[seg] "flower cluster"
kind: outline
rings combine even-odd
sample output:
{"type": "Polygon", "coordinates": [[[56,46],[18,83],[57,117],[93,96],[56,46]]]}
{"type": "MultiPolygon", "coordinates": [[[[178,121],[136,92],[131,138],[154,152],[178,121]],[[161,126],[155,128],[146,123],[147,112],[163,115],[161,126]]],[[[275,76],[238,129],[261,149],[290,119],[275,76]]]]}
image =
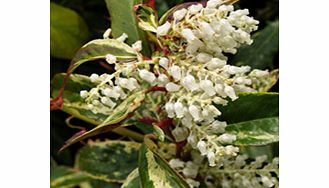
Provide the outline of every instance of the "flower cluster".
{"type": "Polygon", "coordinates": [[[232,5],[225,5],[219,0],[210,0],[205,8],[200,4],[190,6],[188,9],[183,8],[173,13],[174,20],[170,22],[168,21],[157,28],[157,35],[161,42],[169,47],[170,51],[175,52],[175,56],[161,57],[159,63],[170,80],[165,86],[170,95],[168,101],[165,105],[165,109],[169,117],[176,119],[176,126],[172,133],[177,142],[187,139],[188,143],[195,149],[199,150],[202,156],[207,156],[210,166],[222,166],[225,159],[236,156],[240,149],[230,144],[235,141],[237,136],[225,133],[226,123],[215,119],[222,114],[213,104],[226,105],[230,99],[233,101],[237,99],[237,93],[242,92],[255,92],[257,88],[255,82],[261,82],[259,78],[270,74],[266,71],[255,70],[250,73],[250,66],[244,66],[239,67],[227,64],[227,58],[223,53],[236,53],[236,50],[242,43],[251,44],[250,32],[256,30],[258,22],[252,18],[247,16],[248,10],[240,10],[234,11],[232,5]]]}
{"type": "Polygon", "coordinates": [[[203,182],[210,188],[221,187],[225,188],[238,187],[269,187],[278,186],[278,165],[279,163],[278,158],[273,158],[272,161],[268,161],[266,155],[259,156],[254,159],[249,158],[246,154],[239,155],[233,160],[226,160],[224,163],[224,168],[210,168],[204,165],[204,157],[194,151],[191,152],[191,160],[186,162],[182,161],[179,159],[171,159],[168,164],[177,171],[181,173],[186,179],[191,188],[195,187],[199,187],[200,181],[195,180],[198,174],[203,178],[202,182],[203,182]],[[247,163],[247,160],[252,161],[247,163]]]}
{"type": "Polygon", "coordinates": [[[188,9],[183,8],[177,11],[173,14],[174,20],[171,22],[168,21],[164,24],[158,27],[157,34],[163,43],[168,45],[173,50],[178,51],[185,50],[186,55],[193,56],[197,55],[198,52],[202,52],[211,53],[212,55],[221,59],[227,59],[223,53],[236,53],[239,46],[244,43],[247,44],[251,44],[252,40],[250,37],[250,32],[256,30],[259,22],[250,17],[247,16],[249,13],[247,9],[234,11],[233,5],[224,5],[221,0],[209,0],[206,7],[204,7],[200,4],[190,6],[188,9]],[[175,45],[170,41],[175,40],[175,45]]]}
{"type": "MultiPolygon", "coordinates": [[[[130,46],[136,53],[138,57],[130,62],[120,63],[114,55],[108,54],[105,60],[110,64],[114,64],[116,72],[109,74],[98,75],[93,73],[89,79],[98,86],[88,91],[80,91],[81,96],[92,110],[97,113],[95,106],[110,110],[132,93],[144,89],[155,86],[163,87],[167,90],[163,108],[166,112],[166,116],[174,120],[175,128],[171,131],[176,142],[186,140],[191,147],[208,159],[209,166],[223,166],[226,160],[236,157],[240,148],[231,145],[236,139],[236,135],[225,133],[226,123],[215,119],[222,114],[214,105],[225,105],[230,101],[236,100],[239,92],[254,92],[258,90],[259,86],[263,86],[269,75],[269,71],[253,70],[248,66],[235,66],[227,64],[227,58],[223,53],[235,53],[237,48],[243,43],[251,44],[250,33],[257,29],[258,22],[252,18],[247,16],[249,10],[240,10],[234,11],[232,5],[225,5],[219,0],[210,0],[205,8],[200,4],[190,6],[188,9],[181,9],[173,13],[174,19],[157,28],[157,36],[164,46],[169,46],[169,53],[165,56],[157,55],[146,61],[140,52],[142,48],[140,40],[130,46]]],[[[128,37],[125,33],[116,40],[123,42],[128,37]]],[[[111,29],[104,34],[104,39],[109,37],[111,29]]],[[[185,168],[192,169],[190,162],[185,168]]]]}

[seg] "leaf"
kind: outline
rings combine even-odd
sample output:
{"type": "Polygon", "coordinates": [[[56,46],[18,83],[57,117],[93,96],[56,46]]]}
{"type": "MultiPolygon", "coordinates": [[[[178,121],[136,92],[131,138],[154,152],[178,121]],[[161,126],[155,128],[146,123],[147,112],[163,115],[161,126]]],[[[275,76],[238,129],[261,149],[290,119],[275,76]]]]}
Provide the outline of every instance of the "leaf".
{"type": "Polygon", "coordinates": [[[111,22],[112,35],[116,38],[120,36],[125,32],[128,36],[126,42],[131,45],[132,44],[138,40],[142,40],[142,51],[145,55],[149,57],[151,54],[150,48],[144,32],[139,29],[136,17],[134,10],[134,5],[138,4],[142,4],[144,2],[141,0],[126,0],[122,1],[114,0],[105,0],[110,16],[111,22]]]}
{"type": "Polygon", "coordinates": [[[262,118],[277,117],[279,116],[279,93],[263,92],[259,92],[257,93],[243,93],[239,94],[239,98],[233,102],[229,102],[227,106],[217,105],[217,108],[223,113],[219,118],[220,120],[225,121],[229,124],[258,119],[262,118]]]}
{"type": "Polygon", "coordinates": [[[145,96],[145,91],[140,91],[135,93],[128,97],[115,108],[111,113],[102,123],[91,130],[87,132],[80,134],[75,135],[67,141],[63,147],[59,150],[61,151],[73,144],[89,137],[97,135],[114,129],[115,128],[119,127],[125,119],[132,115],[133,112],[139,107],[140,103],[144,100],[145,96]]]}
{"type": "Polygon", "coordinates": [[[61,6],[51,2],[50,5],[50,42],[51,56],[59,58],[71,59],[79,48],[88,40],[89,36],[89,32],[87,24],[84,21],[76,12],[70,9],[61,6]]]}
{"type": "Polygon", "coordinates": [[[139,171],[142,187],[147,188],[153,188],[164,187],[168,188],[172,187],[183,188],[188,188],[189,186],[188,185],[183,178],[168,165],[168,163],[157,154],[152,151],[144,144],[140,147],[138,163],[139,163],[139,171]]]}
{"type": "Polygon", "coordinates": [[[58,166],[51,169],[50,187],[53,188],[68,188],[77,186],[77,185],[90,179],[87,175],[82,172],[81,172],[65,166],[58,166]]]}
{"type": "Polygon", "coordinates": [[[126,179],[120,188],[139,188],[140,186],[141,181],[140,180],[138,168],[137,168],[131,172],[126,179]]]}
{"type": "Polygon", "coordinates": [[[90,180],[90,181],[82,183],[78,186],[81,188],[120,188],[120,185],[117,183],[112,183],[99,180],[93,179],[90,180]]]}
{"type": "Polygon", "coordinates": [[[231,62],[236,65],[240,66],[243,65],[247,65],[254,69],[264,69],[268,68],[272,69],[274,66],[274,56],[278,53],[279,49],[279,22],[275,21],[270,23],[262,30],[254,34],[254,41],[252,45],[244,45],[238,50],[237,54],[232,57],[231,62]]]}
{"type": "Polygon", "coordinates": [[[118,60],[132,60],[137,58],[137,55],[133,49],[128,45],[124,43],[114,39],[97,39],[89,42],[80,48],[78,52],[75,55],[71,63],[70,72],[72,72],[79,66],[84,63],[88,61],[92,61],[98,59],[105,59],[105,58],[107,54],[111,54],[117,57],[118,60]]]}
{"type": "Polygon", "coordinates": [[[127,177],[138,165],[138,151],[140,147],[140,143],[125,141],[107,141],[103,142],[90,143],[83,147],[78,153],[75,166],[92,178],[108,182],[123,182],[127,177]]]}
{"type": "Polygon", "coordinates": [[[138,25],[142,30],[147,31],[153,32],[156,33],[157,31],[158,23],[157,19],[158,20],[157,16],[155,14],[153,9],[149,7],[144,5],[140,5],[137,10],[136,12],[138,20],[138,25]]]}
{"type": "Polygon", "coordinates": [[[236,135],[237,137],[236,141],[232,144],[239,145],[247,145],[251,146],[264,145],[279,141],[279,122],[278,117],[273,117],[275,118],[267,118],[254,120],[232,124],[228,125],[225,130],[228,134],[229,133],[236,135]]]}
{"type": "MultiPolygon", "coordinates": [[[[63,96],[63,111],[72,115],[87,122],[94,124],[99,124],[105,120],[110,112],[110,109],[100,108],[95,106],[96,110],[98,113],[94,114],[87,106],[87,105],[80,96],[79,92],[82,90],[88,90],[88,91],[92,88],[96,87],[96,84],[90,81],[89,77],[82,75],[76,74],[72,74],[68,77],[67,82],[63,96]]],[[[51,84],[52,90],[52,96],[58,96],[60,91],[61,85],[65,76],[65,73],[61,73],[55,75],[52,80],[51,84]]]]}

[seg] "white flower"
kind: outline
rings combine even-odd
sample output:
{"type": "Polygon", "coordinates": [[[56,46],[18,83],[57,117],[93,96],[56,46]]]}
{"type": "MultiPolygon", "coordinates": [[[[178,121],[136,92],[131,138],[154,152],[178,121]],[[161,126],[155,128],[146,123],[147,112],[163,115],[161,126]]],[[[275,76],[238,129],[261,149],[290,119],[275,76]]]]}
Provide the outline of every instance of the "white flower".
{"type": "Polygon", "coordinates": [[[198,172],[199,166],[198,166],[192,162],[190,161],[189,160],[186,164],[186,166],[183,170],[183,173],[185,177],[191,178],[195,178],[197,176],[198,172]]]}
{"type": "Polygon", "coordinates": [[[227,145],[229,146],[225,146],[225,152],[227,155],[231,155],[236,156],[239,151],[239,148],[237,147],[231,146],[233,145],[227,145]]]}
{"type": "Polygon", "coordinates": [[[254,69],[250,74],[250,76],[260,77],[264,77],[269,75],[269,72],[267,70],[263,71],[263,70],[254,69]]]}
{"type": "Polygon", "coordinates": [[[189,13],[192,15],[196,14],[197,13],[203,8],[202,4],[198,4],[196,5],[191,5],[188,9],[189,13]]]}
{"type": "Polygon", "coordinates": [[[180,142],[186,139],[188,135],[188,131],[187,128],[183,127],[179,127],[177,125],[173,131],[172,129],[172,133],[174,137],[176,142],[180,142]]]}
{"type": "Polygon", "coordinates": [[[132,48],[136,51],[138,52],[142,50],[142,42],[143,41],[140,40],[136,41],[136,42],[132,44],[132,48]]]}
{"type": "Polygon", "coordinates": [[[225,144],[234,142],[236,139],[236,135],[225,133],[221,135],[218,137],[218,138],[221,143],[225,144]]]}
{"type": "Polygon", "coordinates": [[[182,124],[186,127],[190,129],[191,129],[192,126],[192,122],[193,118],[189,112],[189,111],[186,107],[185,109],[184,116],[181,120],[182,124]]]}
{"type": "Polygon", "coordinates": [[[215,159],[215,153],[213,151],[209,151],[207,154],[207,157],[209,162],[209,166],[213,167],[216,166],[215,161],[216,157],[215,159]]]}
{"type": "Polygon", "coordinates": [[[271,187],[275,184],[266,176],[262,176],[261,178],[261,182],[262,181],[264,186],[267,187],[271,187]]]}
{"type": "Polygon", "coordinates": [[[187,177],[186,182],[189,184],[190,188],[199,187],[200,186],[200,182],[194,180],[189,178],[188,179],[187,177]]]}
{"type": "Polygon", "coordinates": [[[206,109],[214,115],[216,116],[220,116],[221,114],[221,113],[215,106],[211,105],[208,105],[204,108],[206,109]]]}
{"type": "Polygon", "coordinates": [[[177,118],[181,118],[184,117],[184,106],[181,102],[177,101],[174,105],[174,108],[176,115],[177,118]]]}
{"type": "Polygon", "coordinates": [[[221,0],[210,0],[207,2],[207,6],[205,7],[210,8],[215,8],[219,5],[223,3],[221,0]]]}
{"type": "Polygon", "coordinates": [[[213,70],[221,68],[226,64],[226,61],[222,60],[218,58],[212,58],[206,65],[206,66],[209,70],[213,70]]]}
{"type": "Polygon", "coordinates": [[[129,36],[125,33],[121,33],[123,34],[119,37],[115,39],[120,42],[124,42],[128,37],[129,36]]]}
{"type": "Polygon", "coordinates": [[[201,153],[201,155],[206,155],[207,153],[207,148],[206,143],[202,140],[201,140],[197,143],[197,147],[201,153]]]}
{"type": "Polygon", "coordinates": [[[89,94],[88,91],[84,90],[80,91],[80,94],[81,98],[85,99],[86,98],[87,98],[89,94]]]}
{"type": "Polygon", "coordinates": [[[224,91],[227,95],[228,96],[232,99],[232,101],[236,100],[238,97],[236,95],[234,90],[231,86],[225,85],[224,91]]]}
{"type": "Polygon", "coordinates": [[[110,98],[106,97],[101,97],[101,102],[106,105],[112,107],[113,107],[117,104],[113,102],[110,98]]]}
{"type": "Polygon", "coordinates": [[[165,24],[162,25],[157,28],[157,36],[165,36],[168,32],[171,26],[171,24],[167,21],[166,20],[165,24]]]}
{"type": "Polygon", "coordinates": [[[224,91],[224,86],[223,85],[218,83],[219,84],[215,84],[215,87],[214,87],[217,94],[219,94],[221,96],[226,97],[227,95],[224,91]]]}
{"type": "Polygon", "coordinates": [[[216,134],[225,132],[225,127],[227,126],[226,122],[221,122],[217,120],[213,121],[209,126],[209,127],[213,133],[214,132],[216,134]]]}
{"type": "Polygon", "coordinates": [[[200,86],[202,90],[203,90],[208,94],[206,95],[212,96],[216,94],[215,90],[213,86],[213,83],[209,80],[201,80],[200,82],[200,86]]]}
{"type": "Polygon", "coordinates": [[[120,97],[120,93],[119,93],[114,90],[109,88],[105,88],[103,91],[103,93],[104,95],[115,99],[116,100],[120,97]]]}
{"type": "Polygon", "coordinates": [[[108,39],[111,33],[111,28],[109,28],[104,32],[103,37],[104,39],[108,39]]]}
{"type": "Polygon", "coordinates": [[[175,169],[184,168],[185,164],[186,163],[178,159],[172,159],[169,161],[169,165],[173,168],[175,169]]]}
{"type": "Polygon", "coordinates": [[[210,55],[206,53],[199,53],[196,57],[196,59],[198,62],[205,63],[211,60],[212,59],[212,55],[210,55]]]}
{"type": "Polygon", "coordinates": [[[187,9],[183,8],[183,9],[178,10],[174,12],[173,16],[175,20],[179,21],[184,18],[187,12],[187,9]]]}
{"type": "Polygon", "coordinates": [[[124,99],[128,96],[127,95],[122,89],[120,86],[114,86],[113,89],[113,91],[119,94],[120,98],[120,99],[124,99]]]}
{"type": "Polygon", "coordinates": [[[175,117],[174,105],[175,104],[171,102],[167,102],[165,105],[165,109],[167,113],[169,118],[171,118],[175,117]]]}
{"type": "Polygon", "coordinates": [[[200,114],[201,116],[201,111],[198,107],[194,105],[190,105],[188,109],[190,114],[191,114],[195,121],[199,121],[201,119],[200,114]]]}
{"type": "Polygon", "coordinates": [[[169,60],[167,58],[163,57],[161,57],[159,61],[159,65],[163,67],[163,68],[167,70],[168,68],[169,63],[168,65],[169,60]]]}
{"type": "Polygon", "coordinates": [[[105,58],[106,58],[106,60],[109,64],[113,64],[116,63],[117,58],[115,58],[117,57],[111,54],[107,54],[105,58]]]}
{"type": "Polygon", "coordinates": [[[92,103],[92,105],[97,106],[100,104],[99,100],[93,100],[92,103]]]}
{"type": "Polygon", "coordinates": [[[175,81],[177,81],[181,79],[181,68],[179,66],[175,65],[174,65],[170,67],[169,70],[170,75],[174,78],[175,81]]]}
{"type": "Polygon", "coordinates": [[[196,136],[194,134],[190,134],[187,139],[188,143],[192,145],[191,146],[195,149],[197,148],[198,141],[196,136]]]}
{"type": "Polygon", "coordinates": [[[186,49],[186,53],[189,55],[195,54],[199,48],[203,46],[203,42],[202,42],[198,39],[196,38],[192,41],[188,42],[186,49]]]}
{"type": "Polygon", "coordinates": [[[239,74],[247,72],[251,69],[250,68],[249,66],[235,67],[237,66],[230,66],[228,69],[228,73],[233,75],[234,74],[239,74]]]}
{"type": "Polygon", "coordinates": [[[168,77],[164,74],[159,74],[158,78],[158,82],[159,81],[161,85],[167,84],[169,81],[168,77]]]}
{"type": "Polygon", "coordinates": [[[156,79],[155,75],[151,72],[147,71],[149,70],[143,69],[141,70],[139,70],[139,76],[144,80],[152,84],[155,80],[156,79]]]}
{"type": "Polygon", "coordinates": [[[172,82],[168,82],[170,83],[167,83],[165,87],[166,87],[166,90],[170,92],[174,92],[179,90],[181,86],[178,85],[172,82]]]}
{"type": "Polygon", "coordinates": [[[192,31],[193,30],[186,28],[188,29],[184,29],[181,31],[181,35],[190,43],[191,42],[196,38],[192,31]]]}
{"type": "Polygon", "coordinates": [[[203,21],[199,23],[200,25],[200,29],[203,35],[203,38],[210,40],[211,40],[213,36],[215,33],[215,32],[209,23],[203,21]]]}
{"type": "Polygon", "coordinates": [[[94,72],[90,77],[91,82],[93,82],[94,83],[98,81],[99,77],[99,75],[95,74],[94,72]]]}
{"type": "Polygon", "coordinates": [[[194,91],[199,89],[199,85],[196,82],[194,76],[193,76],[189,74],[185,76],[182,80],[182,85],[187,89],[193,92],[194,91]]]}

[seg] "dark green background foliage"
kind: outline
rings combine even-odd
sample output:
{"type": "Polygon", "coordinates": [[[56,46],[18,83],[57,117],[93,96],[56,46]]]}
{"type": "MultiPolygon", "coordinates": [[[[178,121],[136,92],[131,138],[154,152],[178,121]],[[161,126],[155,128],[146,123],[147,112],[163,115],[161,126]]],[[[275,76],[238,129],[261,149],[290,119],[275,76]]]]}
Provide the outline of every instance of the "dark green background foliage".
{"type": "MultiPolygon", "coordinates": [[[[51,79],[58,73],[66,72],[70,63],[70,59],[78,49],[85,43],[94,39],[100,39],[106,29],[110,27],[111,21],[106,4],[104,0],[94,0],[90,1],[80,0],[53,0],[52,2],[61,6],[69,12],[66,19],[54,19],[55,13],[52,7],[52,19],[57,23],[51,23],[53,27],[62,32],[60,35],[52,35],[50,39],[58,42],[52,43],[50,60],[51,66],[51,79]],[[70,25],[76,28],[59,28],[70,23],[79,23],[70,25]],[[70,45],[66,44],[70,38],[70,45]],[[68,53],[61,53],[62,50],[68,53]],[[66,35],[65,31],[70,31],[66,35]]],[[[238,8],[248,8],[251,16],[260,21],[259,27],[259,31],[252,36],[254,42],[252,46],[242,46],[236,55],[229,55],[230,63],[240,65],[249,65],[255,68],[268,69],[278,69],[278,0],[241,0],[234,5],[238,8]],[[254,54],[249,58],[243,58],[246,54],[254,54]],[[269,41],[267,44],[263,41],[269,41]]],[[[66,140],[79,130],[68,127],[65,123],[65,119],[70,116],[62,111],[57,110],[51,112],[51,162],[59,165],[74,166],[75,156],[82,145],[78,144],[73,145],[59,155],[57,152],[66,140]]],[[[250,101],[259,104],[259,108],[266,108],[273,107],[271,114],[262,114],[258,117],[252,119],[248,119],[241,117],[228,120],[228,124],[243,123],[253,120],[278,116],[277,106],[278,100],[278,96],[272,95],[267,95],[263,98],[273,98],[272,102],[277,104],[264,103],[263,101],[256,101],[248,100],[240,107],[248,111],[250,106],[253,105],[250,101]]],[[[109,73],[114,69],[106,64],[103,60],[94,60],[96,61],[85,63],[74,72],[80,74],[89,75],[92,73],[109,73]]],[[[156,0],[156,5],[159,16],[172,7],[178,4],[189,1],[179,0],[156,0]]],[[[116,139],[121,138],[113,133],[105,133],[96,138],[103,139],[116,139]]],[[[94,126],[80,120],[72,119],[71,124],[78,125],[90,128],[94,126]]],[[[103,182],[94,180],[89,182],[95,186],[92,187],[101,187],[103,182]]],[[[273,92],[278,92],[278,83],[270,90],[273,92]]],[[[248,148],[246,152],[253,152],[254,148],[248,148]]],[[[220,116],[225,119],[225,109],[223,109],[223,116],[220,116]]],[[[245,96],[247,98],[252,100],[253,96],[245,96]]],[[[277,144],[272,147],[278,148],[277,144]]],[[[80,178],[85,178],[82,174],[80,178]]],[[[136,128],[136,131],[141,131],[136,128]]],[[[229,105],[235,105],[234,103],[229,105]]]]}

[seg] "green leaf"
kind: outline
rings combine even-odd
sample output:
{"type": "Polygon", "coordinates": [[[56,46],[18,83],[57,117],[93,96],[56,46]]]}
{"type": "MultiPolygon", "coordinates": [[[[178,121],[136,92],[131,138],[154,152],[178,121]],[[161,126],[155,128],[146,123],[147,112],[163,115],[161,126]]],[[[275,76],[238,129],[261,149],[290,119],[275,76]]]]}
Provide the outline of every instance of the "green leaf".
{"type": "Polygon", "coordinates": [[[275,118],[267,118],[254,120],[232,124],[228,125],[225,130],[228,134],[229,133],[236,135],[237,137],[236,141],[233,143],[236,145],[248,145],[253,146],[260,145],[264,145],[279,141],[279,122],[278,117],[273,117],[275,118]]]}
{"type": "MultiPolygon", "coordinates": [[[[89,77],[82,75],[76,74],[72,74],[68,77],[63,96],[63,111],[72,115],[77,118],[81,119],[87,122],[94,124],[99,124],[105,120],[110,112],[110,109],[96,107],[98,113],[94,114],[87,106],[87,105],[80,96],[79,92],[82,90],[88,90],[88,91],[92,88],[96,87],[96,84],[90,81],[89,77]]],[[[66,74],[65,73],[61,73],[55,75],[52,80],[51,84],[52,90],[52,96],[54,97],[58,96],[64,78],[66,74]]]]}
{"type": "Polygon", "coordinates": [[[90,179],[87,175],[82,172],[78,171],[68,167],[62,166],[58,166],[51,169],[50,187],[53,188],[69,188],[77,186],[77,185],[90,179]]]}
{"type": "Polygon", "coordinates": [[[140,188],[141,186],[140,187],[141,182],[140,180],[138,168],[137,168],[131,172],[120,188],[140,188]]]}
{"type": "Polygon", "coordinates": [[[232,57],[231,62],[234,64],[239,66],[244,65],[248,65],[254,69],[264,69],[268,68],[272,69],[274,66],[274,56],[278,53],[279,47],[279,22],[275,21],[270,23],[262,30],[254,34],[254,41],[252,45],[243,45],[238,51],[236,55],[232,57]]]}
{"type": "Polygon", "coordinates": [[[158,19],[155,14],[153,9],[149,7],[144,5],[140,5],[137,10],[136,12],[138,20],[138,25],[142,30],[147,31],[153,32],[156,33],[157,31],[158,23],[158,19]]]}
{"type": "Polygon", "coordinates": [[[78,153],[75,166],[92,178],[108,182],[123,182],[127,177],[138,165],[138,151],[140,147],[140,143],[125,141],[107,141],[103,142],[90,143],[83,147],[78,153]]]}
{"type": "Polygon", "coordinates": [[[93,179],[87,182],[82,183],[78,186],[81,188],[120,188],[120,185],[117,183],[112,183],[99,180],[95,179],[93,179]]]}
{"type": "Polygon", "coordinates": [[[145,97],[145,90],[141,91],[140,91],[133,94],[128,97],[117,106],[111,113],[102,123],[91,130],[87,132],[80,134],[75,135],[67,141],[63,147],[59,150],[61,151],[73,144],[89,137],[97,135],[114,129],[115,128],[119,127],[126,119],[127,118],[132,115],[133,112],[138,108],[145,97]]]}
{"type": "Polygon", "coordinates": [[[131,45],[132,44],[138,40],[142,40],[142,51],[146,56],[150,56],[151,54],[150,48],[147,41],[145,33],[139,29],[137,21],[135,12],[134,11],[134,5],[138,4],[142,4],[144,2],[141,0],[126,0],[122,1],[114,0],[105,0],[107,7],[108,10],[110,15],[111,23],[112,34],[114,38],[121,36],[125,32],[128,36],[126,42],[131,45]]]}
{"type": "Polygon", "coordinates": [[[118,60],[132,60],[137,58],[137,55],[133,49],[128,45],[124,43],[114,39],[97,39],[89,42],[80,48],[79,50],[75,55],[71,63],[72,68],[71,66],[70,72],[72,72],[79,66],[84,63],[88,61],[92,61],[98,59],[105,59],[105,58],[107,54],[111,54],[117,57],[118,60]]]}
{"type": "Polygon", "coordinates": [[[262,118],[277,117],[279,116],[279,93],[261,92],[257,93],[243,93],[239,94],[239,98],[233,102],[229,102],[227,106],[216,105],[217,107],[223,114],[219,118],[220,120],[225,121],[229,124],[237,123],[245,121],[253,120],[262,118]]]}
{"type": "Polygon", "coordinates": [[[152,151],[144,144],[140,147],[138,163],[139,161],[139,171],[142,187],[147,188],[153,188],[164,187],[168,188],[172,187],[179,188],[188,188],[189,186],[188,185],[183,178],[168,165],[168,163],[157,154],[152,151]]]}
{"type": "Polygon", "coordinates": [[[50,5],[50,42],[51,56],[59,58],[71,59],[79,48],[88,40],[89,36],[89,32],[88,27],[82,18],[74,11],[51,2],[50,5]]]}

